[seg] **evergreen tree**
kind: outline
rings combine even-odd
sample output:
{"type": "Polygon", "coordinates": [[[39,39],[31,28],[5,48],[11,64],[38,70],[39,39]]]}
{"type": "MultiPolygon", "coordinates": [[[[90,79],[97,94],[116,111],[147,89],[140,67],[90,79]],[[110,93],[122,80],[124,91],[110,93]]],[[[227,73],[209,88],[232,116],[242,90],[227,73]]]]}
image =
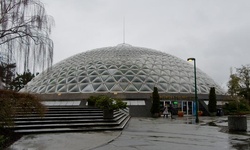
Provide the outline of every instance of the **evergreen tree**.
{"type": "Polygon", "coordinates": [[[151,110],[151,114],[159,113],[160,111],[160,99],[157,87],[154,87],[154,90],[152,94],[153,101],[152,106],[150,112],[151,110]]]}
{"type": "Polygon", "coordinates": [[[209,101],[208,108],[210,113],[213,113],[217,111],[216,105],[217,101],[216,98],[215,87],[211,87],[210,90],[209,97],[209,101]]]}
{"type": "Polygon", "coordinates": [[[10,87],[11,90],[18,91],[21,89],[30,81],[35,77],[35,74],[33,74],[28,70],[22,74],[18,74],[17,72],[17,77],[11,82],[10,87]]]}

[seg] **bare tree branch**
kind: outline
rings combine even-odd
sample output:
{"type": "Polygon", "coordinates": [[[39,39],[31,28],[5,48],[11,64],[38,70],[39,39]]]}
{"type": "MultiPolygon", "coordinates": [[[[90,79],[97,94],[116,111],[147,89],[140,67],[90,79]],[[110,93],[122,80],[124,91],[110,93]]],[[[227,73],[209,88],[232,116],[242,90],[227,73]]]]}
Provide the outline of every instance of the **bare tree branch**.
{"type": "Polygon", "coordinates": [[[0,54],[8,55],[7,57],[9,62],[13,63],[14,61],[17,65],[17,71],[22,72],[28,69],[35,72],[39,72],[51,66],[53,61],[53,42],[50,38],[51,28],[54,24],[53,18],[47,15],[43,4],[38,0],[0,0],[0,54]]]}

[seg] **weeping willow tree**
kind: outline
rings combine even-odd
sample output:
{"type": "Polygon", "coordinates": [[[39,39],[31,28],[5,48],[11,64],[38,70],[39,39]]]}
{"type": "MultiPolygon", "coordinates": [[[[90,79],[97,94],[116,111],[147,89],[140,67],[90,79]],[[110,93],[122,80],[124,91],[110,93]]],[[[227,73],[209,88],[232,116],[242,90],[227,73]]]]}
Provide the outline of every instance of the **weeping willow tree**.
{"type": "Polygon", "coordinates": [[[6,63],[16,63],[17,72],[22,72],[28,70],[28,69],[32,72],[38,72],[44,70],[52,65],[53,59],[53,42],[50,38],[51,28],[54,23],[53,18],[47,15],[43,4],[38,0],[0,0],[0,55],[4,56],[6,63]]]}

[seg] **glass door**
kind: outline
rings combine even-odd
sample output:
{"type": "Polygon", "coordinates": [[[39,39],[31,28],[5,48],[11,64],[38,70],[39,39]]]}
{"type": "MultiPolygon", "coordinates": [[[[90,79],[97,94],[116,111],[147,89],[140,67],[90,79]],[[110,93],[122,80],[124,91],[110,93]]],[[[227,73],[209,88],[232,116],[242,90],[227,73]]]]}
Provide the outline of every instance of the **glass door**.
{"type": "Polygon", "coordinates": [[[192,115],[193,103],[192,101],[182,101],[182,110],[185,115],[192,115]]]}

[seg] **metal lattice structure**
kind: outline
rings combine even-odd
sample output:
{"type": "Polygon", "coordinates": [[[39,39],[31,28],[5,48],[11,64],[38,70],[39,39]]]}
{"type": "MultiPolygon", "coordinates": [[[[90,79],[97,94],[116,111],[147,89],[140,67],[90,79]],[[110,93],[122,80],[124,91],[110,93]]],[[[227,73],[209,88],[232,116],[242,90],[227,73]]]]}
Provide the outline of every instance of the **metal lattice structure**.
{"type": "MultiPolygon", "coordinates": [[[[158,88],[159,93],[194,93],[194,68],[192,64],[181,59],[163,52],[151,49],[133,46],[126,44],[120,44],[113,47],[107,47],[91,50],[75,55],[60,62],[54,65],[48,70],[40,74],[25,86],[21,91],[26,92],[45,94],[66,93],[151,93],[154,87],[158,88]]],[[[216,87],[216,94],[224,94],[224,92],[213,80],[200,70],[197,68],[197,88],[198,94],[208,94],[211,87],[216,87]]]]}

